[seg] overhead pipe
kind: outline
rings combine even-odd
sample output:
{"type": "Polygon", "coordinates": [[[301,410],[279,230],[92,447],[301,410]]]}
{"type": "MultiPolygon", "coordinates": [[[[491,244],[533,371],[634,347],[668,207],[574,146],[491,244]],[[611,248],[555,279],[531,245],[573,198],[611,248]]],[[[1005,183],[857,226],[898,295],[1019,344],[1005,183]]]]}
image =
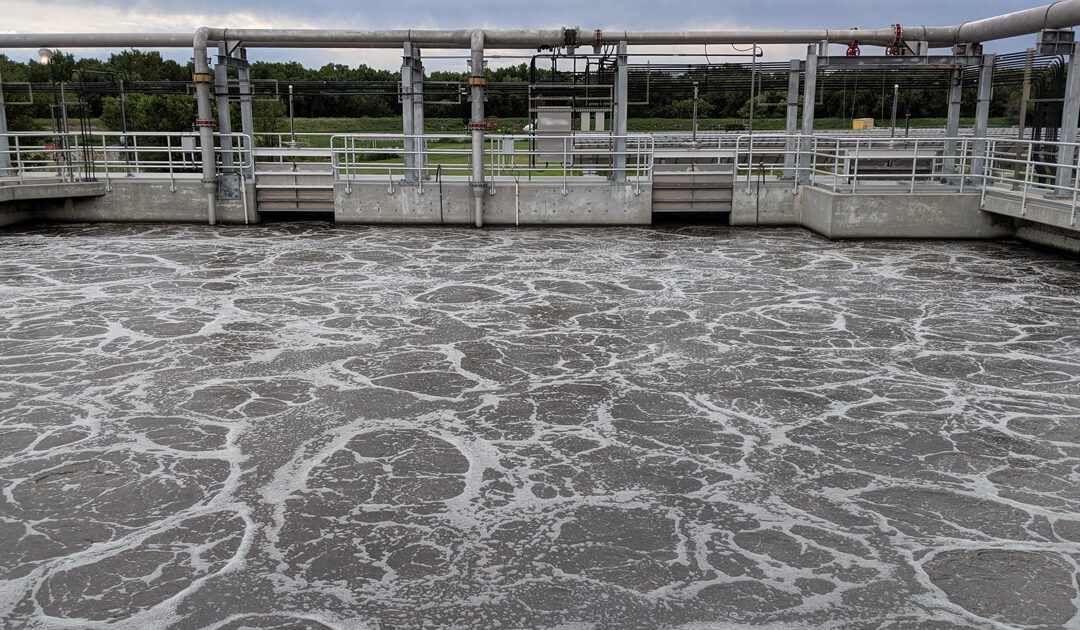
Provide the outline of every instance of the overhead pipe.
{"type": "Polygon", "coordinates": [[[485,33],[478,30],[471,33],[471,73],[469,81],[471,87],[472,113],[470,128],[472,132],[472,173],[471,190],[474,203],[474,221],[477,228],[483,227],[483,211],[485,190],[484,177],[484,133],[485,129],[484,86],[486,80],[484,76],[484,57],[485,33]]]}
{"type": "MultiPolygon", "coordinates": [[[[482,30],[487,48],[535,48],[589,44],[613,44],[626,40],[630,45],[757,44],[795,44],[825,41],[843,43],[855,41],[884,45],[894,43],[896,35],[894,27],[870,30],[831,29],[769,30],[647,31],[596,31],[596,40],[578,41],[578,29],[517,30],[505,29],[482,30]]],[[[229,40],[242,42],[249,47],[274,47],[397,48],[403,40],[428,48],[471,48],[473,30],[415,30],[229,29],[229,40]]],[[[919,26],[903,28],[904,40],[925,41],[936,47],[946,47],[961,43],[983,42],[1036,33],[1045,29],[1069,28],[1080,24],[1080,0],[1063,0],[1058,2],[952,26],[919,26]]],[[[0,34],[0,47],[9,48],[68,47],[186,47],[191,37],[183,33],[54,33],[50,34],[0,34]]],[[[224,37],[224,29],[208,29],[207,41],[216,42],[224,37]]]]}

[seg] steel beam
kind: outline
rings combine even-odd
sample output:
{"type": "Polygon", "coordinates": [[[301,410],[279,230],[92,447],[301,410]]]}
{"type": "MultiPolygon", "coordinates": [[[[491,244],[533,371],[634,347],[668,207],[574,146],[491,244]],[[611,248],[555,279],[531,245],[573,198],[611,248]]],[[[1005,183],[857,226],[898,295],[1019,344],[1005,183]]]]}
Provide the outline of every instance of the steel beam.
{"type": "Polygon", "coordinates": [[[230,101],[228,91],[228,81],[226,60],[228,56],[227,42],[218,42],[218,54],[214,70],[215,82],[215,92],[218,111],[218,129],[220,133],[220,144],[222,151],[222,167],[227,170],[232,168],[234,164],[232,152],[231,124],[230,107],[230,101]]]}
{"type": "Polygon", "coordinates": [[[2,86],[2,77],[0,77],[0,175],[6,175],[11,166],[11,162],[9,153],[10,147],[7,135],[8,129],[6,115],[6,110],[2,86]]]}
{"type": "Polygon", "coordinates": [[[401,81],[400,85],[403,129],[404,157],[404,173],[406,181],[415,183],[417,179],[415,156],[416,146],[413,138],[415,134],[414,115],[414,109],[412,105],[414,84],[413,77],[413,44],[407,41],[403,43],[403,53],[401,69],[401,81]]]}
{"type": "MultiPolygon", "coordinates": [[[[1075,42],[1070,56],[1066,84],[1066,89],[1061,127],[1061,135],[1059,140],[1064,143],[1059,150],[1058,159],[1058,167],[1055,182],[1057,186],[1068,187],[1072,185],[1071,179],[1076,175],[1072,167],[1075,159],[1075,150],[1072,144],[1076,142],[1078,122],[1080,124],[1080,42],[1075,42]]],[[[1056,194],[1066,195],[1071,194],[1066,191],[1058,190],[1056,194]]]]}
{"type": "Polygon", "coordinates": [[[954,139],[958,136],[962,101],[962,70],[956,68],[951,74],[947,114],[946,127],[945,158],[943,169],[945,173],[951,174],[956,172],[955,158],[950,157],[956,155],[958,142],[954,139]]]}
{"type": "Polygon", "coordinates": [[[983,156],[986,150],[987,145],[986,141],[989,115],[993,91],[993,74],[996,57],[993,53],[984,56],[980,70],[974,133],[975,140],[973,146],[974,159],[972,163],[972,173],[976,178],[982,174],[984,165],[983,156]]]}
{"type": "MultiPolygon", "coordinates": [[[[244,63],[238,66],[238,76],[239,84],[242,131],[248,138],[248,149],[254,149],[255,141],[252,102],[252,88],[250,80],[250,72],[245,48],[239,48],[237,54],[244,63]]],[[[252,162],[245,171],[245,179],[253,181],[254,177],[254,163],[252,157],[252,162]]]]}
{"type": "Polygon", "coordinates": [[[627,164],[627,144],[626,140],[628,125],[628,42],[620,41],[617,46],[617,53],[616,57],[617,67],[615,81],[615,106],[613,114],[614,153],[613,158],[613,179],[617,182],[625,182],[627,178],[626,168],[627,164]]]}
{"type": "Polygon", "coordinates": [[[794,153],[796,146],[796,138],[798,121],[799,89],[801,74],[803,64],[802,60],[790,60],[789,81],[787,97],[786,137],[783,178],[787,179],[795,177],[796,157],[794,153]]]}
{"type": "MultiPolygon", "coordinates": [[[[413,124],[414,134],[421,136],[425,134],[424,100],[424,67],[422,61],[421,49],[417,46],[412,46],[413,67],[412,76],[412,92],[413,124]]],[[[422,178],[425,158],[426,141],[421,138],[416,142],[416,148],[419,153],[416,157],[417,176],[422,178]]]]}
{"type": "Polygon", "coordinates": [[[813,137],[816,99],[816,84],[818,68],[819,44],[812,44],[808,46],[807,58],[805,64],[805,78],[804,85],[802,133],[804,140],[804,150],[799,156],[799,170],[798,177],[801,182],[811,178],[810,168],[811,157],[806,151],[812,149],[810,139],[813,137]]]}
{"type": "Polygon", "coordinates": [[[819,68],[842,69],[894,69],[916,67],[914,68],[947,69],[969,67],[979,65],[982,61],[982,57],[978,56],[934,55],[930,56],[832,56],[819,59],[819,68]]]}

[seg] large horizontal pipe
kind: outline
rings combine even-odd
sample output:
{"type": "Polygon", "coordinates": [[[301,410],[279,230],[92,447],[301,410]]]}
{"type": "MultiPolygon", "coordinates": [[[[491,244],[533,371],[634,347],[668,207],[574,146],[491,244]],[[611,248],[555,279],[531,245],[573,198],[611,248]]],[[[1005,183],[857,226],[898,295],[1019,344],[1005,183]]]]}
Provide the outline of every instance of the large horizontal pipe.
{"type": "MultiPolygon", "coordinates": [[[[397,48],[407,40],[428,49],[470,48],[472,30],[427,30],[209,29],[208,43],[222,40],[239,41],[249,47],[397,48]]],[[[895,41],[896,34],[893,28],[856,31],[848,29],[662,31],[601,31],[599,43],[612,44],[623,41],[633,45],[771,44],[793,44],[821,42],[849,43],[855,40],[865,44],[889,45],[895,41]]],[[[904,26],[902,35],[906,41],[927,41],[932,46],[941,47],[970,42],[984,42],[1035,33],[1044,29],[1069,28],[1080,24],[1080,0],[1064,0],[1051,4],[952,26],[904,26]]],[[[53,33],[49,34],[0,34],[0,48],[62,47],[67,48],[130,47],[189,47],[193,36],[185,33],[53,33]]],[[[567,32],[562,29],[528,30],[483,29],[487,49],[524,49],[565,45],[567,32]]],[[[579,45],[597,43],[592,31],[579,31],[576,38],[579,45]]]]}
{"type": "MultiPolygon", "coordinates": [[[[212,43],[226,39],[240,42],[249,48],[397,48],[407,41],[428,48],[470,48],[472,30],[334,30],[312,29],[209,29],[207,42],[212,43]]],[[[0,47],[7,48],[95,48],[120,47],[187,48],[192,46],[193,34],[189,33],[56,33],[34,34],[0,34],[0,47]]],[[[484,30],[485,37],[494,47],[515,48],[531,48],[561,46],[565,43],[565,32],[561,29],[533,30],[500,30],[484,30]]]]}

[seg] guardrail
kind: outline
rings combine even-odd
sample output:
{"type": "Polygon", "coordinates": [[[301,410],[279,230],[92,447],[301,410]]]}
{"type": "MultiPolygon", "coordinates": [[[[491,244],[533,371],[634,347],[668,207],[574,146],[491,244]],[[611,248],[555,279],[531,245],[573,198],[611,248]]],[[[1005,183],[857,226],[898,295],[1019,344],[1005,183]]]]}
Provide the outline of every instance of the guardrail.
{"type": "MultiPolygon", "coordinates": [[[[493,188],[500,177],[526,178],[541,177],[561,177],[565,193],[570,177],[589,175],[614,177],[620,173],[639,190],[641,182],[651,179],[655,142],[650,135],[637,135],[620,137],[603,134],[583,134],[563,136],[486,135],[483,153],[485,176],[493,188]],[[618,148],[625,141],[625,150],[618,148]]],[[[347,192],[358,178],[385,175],[391,193],[398,179],[414,182],[422,189],[425,181],[434,175],[472,177],[471,136],[456,134],[430,134],[413,136],[370,134],[340,134],[331,138],[331,156],[335,181],[345,183],[347,192]]]]}
{"type": "Polygon", "coordinates": [[[871,186],[877,191],[894,189],[913,194],[919,186],[933,185],[935,192],[962,192],[979,190],[983,203],[988,194],[1007,196],[1021,201],[1021,214],[1025,214],[1029,200],[1036,199],[1070,208],[1070,224],[1075,226],[1080,192],[1080,169],[1076,162],[1080,144],[998,137],[839,137],[774,134],[746,134],[736,140],[736,173],[745,181],[746,193],[751,194],[754,180],[778,175],[791,181],[794,193],[801,182],[828,188],[835,192],[856,192],[871,186]]]}
{"type": "MultiPolygon", "coordinates": [[[[3,135],[7,140],[7,150],[0,150],[0,157],[7,157],[0,164],[0,183],[27,183],[46,180],[79,181],[105,180],[107,190],[111,190],[112,180],[121,177],[168,178],[174,191],[176,179],[201,178],[202,159],[197,140],[197,134],[181,132],[132,132],[126,133],[103,131],[84,135],[78,132],[13,132],[3,135]]],[[[242,134],[229,134],[223,149],[221,134],[215,134],[215,154],[219,173],[243,171],[252,167],[252,154],[248,137],[242,134]]]]}

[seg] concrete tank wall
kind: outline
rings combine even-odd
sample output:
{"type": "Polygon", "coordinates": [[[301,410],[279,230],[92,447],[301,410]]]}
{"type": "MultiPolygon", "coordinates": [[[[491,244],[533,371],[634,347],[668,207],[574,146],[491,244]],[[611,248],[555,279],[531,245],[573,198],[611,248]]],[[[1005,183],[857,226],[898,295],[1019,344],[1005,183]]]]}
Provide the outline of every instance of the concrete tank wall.
{"type": "Polygon", "coordinates": [[[746,193],[745,182],[736,182],[733,192],[730,226],[775,225],[802,225],[801,216],[802,194],[796,192],[792,182],[773,182],[765,182],[759,185],[755,182],[751,184],[751,194],[746,193]]]}
{"type": "Polygon", "coordinates": [[[982,212],[979,206],[980,197],[979,193],[949,194],[915,193],[837,193],[806,185],[802,190],[801,217],[804,226],[828,238],[946,238],[969,239],[999,238],[1013,235],[1010,223],[998,220],[991,214],[982,212]]]}
{"type": "MultiPolygon", "coordinates": [[[[484,203],[484,223],[494,225],[645,225],[651,224],[651,186],[643,183],[637,193],[632,185],[617,185],[603,180],[568,183],[565,196],[560,181],[523,181],[519,184],[512,180],[496,182],[494,195],[488,189],[484,203]]],[[[340,223],[473,224],[473,205],[469,181],[443,181],[441,194],[437,182],[425,182],[422,193],[418,187],[395,184],[393,192],[388,191],[389,182],[355,181],[351,183],[351,192],[347,192],[345,183],[336,183],[334,191],[335,221],[340,223]]]]}
{"type": "MultiPolygon", "coordinates": [[[[176,181],[175,192],[170,189],[170,181],[112,180],[110,190],[102,196],[85,198],[44,200],[33,204],[32,216],[34,220],[65,222],[97,222],[114,221],[206,223],[209,219],[206,198],[201,183],[197,181],[176,181]]],[[[231,201],[218,200],[216,207],[218,222],[244,224],[244,207],[241,200],[231,201]]],[[[249,207],[249,222],[258,222],[254,207],[254,187],[247,185],[247,200],[249,207]]]]}

